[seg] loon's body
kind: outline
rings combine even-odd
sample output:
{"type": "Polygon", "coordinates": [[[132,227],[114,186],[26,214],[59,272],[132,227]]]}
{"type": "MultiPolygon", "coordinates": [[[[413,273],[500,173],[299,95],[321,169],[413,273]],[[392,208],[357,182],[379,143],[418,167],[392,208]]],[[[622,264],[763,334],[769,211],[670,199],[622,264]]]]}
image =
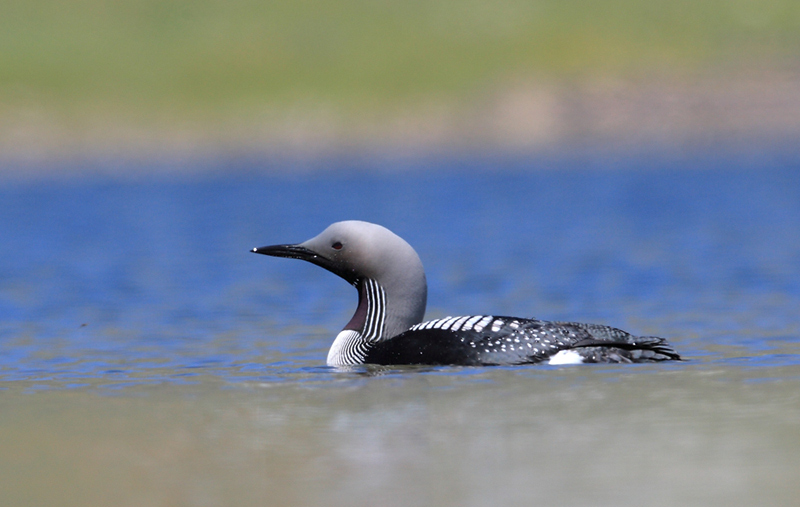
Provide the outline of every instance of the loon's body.
{"type": "Polygon", "coordinates": [[[340,276],[358,289],[359,303],[353,318],[337,336],[328,354],[327,363],[332,366],[367,364],[392,365],[508,365],[538,363],[563,364],[590,362],[649,362],[680,359],[679,354],[662,338],[647,336],[639,337],[609,326],[566,322],[549,322],[536,319],[481,315],[450,317],[423,322],[427,296],[427,283],[420,258],[409,244],[384,227],[359,220],[334,223],[316,237],[298,245],[279,245],[256,248],[252,252],[281,257],[298,258],[319,265],[340,276]]]}

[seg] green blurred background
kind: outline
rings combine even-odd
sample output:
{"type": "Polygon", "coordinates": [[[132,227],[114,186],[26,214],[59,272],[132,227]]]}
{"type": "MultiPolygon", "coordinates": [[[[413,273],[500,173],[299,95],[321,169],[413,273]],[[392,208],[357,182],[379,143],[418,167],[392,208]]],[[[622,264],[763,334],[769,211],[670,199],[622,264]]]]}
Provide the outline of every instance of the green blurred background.
{"type": "MultiPolygon", "coordinates": [[[[5,0],[0,3],[0,116],[0,144],[5,150],[89,146],[94,143],[156,145],[209,142],[237,147],[292,139],[299,146],[314,139],[332,143],[395,137],[413,143],[415,129],[434,139],[493,140],[514,134],[513,113],[517,103],[497,97],[524,93],[530,114],[543,116],[544,124],[523,128],[519,138],[540,136],[544,142],[569,140],[575,129],[545,118],[563,113],[564,103],[592,103],[599,89],[614,88],[600,98],[640,93],[640,103],[664,93],[677,93],[676,103],[743,80],[751,83],[736,100],[747,102],[747,90],[763,96],[777,80],[778,104],[759,105],[785,110],[797,88],[796,71],[800,45],[800,2],[785,0],[607,0],[462,1],[316,0],[113,0],[5,0]],[[511,111],[511,120],[492,114],[494,128],[462,128],[465,123],[478,123],[497,108],[511,111]],[[549,128],[561,133],[542,137],[549,128]]],[[[772,129],[795,128],[789,117],[772,129]]]]}

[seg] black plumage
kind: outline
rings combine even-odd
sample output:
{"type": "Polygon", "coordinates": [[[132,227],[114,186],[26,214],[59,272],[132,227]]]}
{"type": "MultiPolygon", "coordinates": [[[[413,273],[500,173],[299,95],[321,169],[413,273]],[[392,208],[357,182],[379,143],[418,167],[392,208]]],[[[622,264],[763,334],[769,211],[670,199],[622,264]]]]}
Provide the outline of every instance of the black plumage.
{"type": "Polygon", "coordinates": [[[490,319],[488,324],[478,331],[473,327],[465,330],[463,324],[465,317],[450,317],[422,323],[394,337],[377,343],[367,352],[365,363],[385,365],[418,364],[437,365],[471,365],[475,366],[529,364],[549,361],[555,355],[563,351],[572,351],[579,355],[582,362],[626,363],[635,362],[651,362],[680,359],[679,355],[662,337],[638,337],[619,329],[607,326],[566,322],[551,322],[534,319],[525,319],[501,316],[477,316],[481,319],[490,319]],[[462,325],[443,328],[449,322],[458,322],[460,318],[462,325]]]}

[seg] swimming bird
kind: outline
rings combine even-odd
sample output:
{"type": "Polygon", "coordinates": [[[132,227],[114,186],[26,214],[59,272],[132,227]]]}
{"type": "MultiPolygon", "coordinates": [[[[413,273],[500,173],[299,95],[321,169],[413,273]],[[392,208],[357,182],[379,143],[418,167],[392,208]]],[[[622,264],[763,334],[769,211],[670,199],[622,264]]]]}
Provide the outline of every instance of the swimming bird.
{"type": "Polygon", "coordinates": [[[367,222],[351,220],[332,224],[317,236],[298,244],[285,244],[253,248],[252,252],[272,256],[305,260],[331,271],[358,289],[358,305],[352,318],[337,335],[327,355],[327,365],[344,366],[366,364],[391,365],[509,365],[537,363],[559,364],[651,362],[680,359],[679,355],[665,339],[651,336],[635,336],[619,329],[603,325],[545,321],[537,319],[487,315],[468,315],[447,317],[423,322],[427,298],[427,283],[422,263],[416,251],[404,240],[383,226],[367,222]]]}

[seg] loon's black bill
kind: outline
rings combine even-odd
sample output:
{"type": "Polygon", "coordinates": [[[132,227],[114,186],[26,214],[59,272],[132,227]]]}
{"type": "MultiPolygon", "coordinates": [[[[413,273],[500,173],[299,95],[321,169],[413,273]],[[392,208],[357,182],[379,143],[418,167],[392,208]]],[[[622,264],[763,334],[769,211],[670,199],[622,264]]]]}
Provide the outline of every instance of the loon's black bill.
{"type": "Polygon", "coordinates": [[[294,244],[289,244],[285,245],[276,245],[253,248],[251,252],[277,257],[298,259],[307,261],[324,268],[341,277],[350,283],[356,285],[358,280],[356,273],[351,269],[347,269],[333,261],[303,246],[294,244]]]}
{"type": "Polygon", "coordinates": [[[292,244],[288,244],[284,245],[275,245],[253,248],[251,252],[277,257],[294,258],[314,262],[314,258],[318,257],[318,254],[303,246],[292,244]]]}

